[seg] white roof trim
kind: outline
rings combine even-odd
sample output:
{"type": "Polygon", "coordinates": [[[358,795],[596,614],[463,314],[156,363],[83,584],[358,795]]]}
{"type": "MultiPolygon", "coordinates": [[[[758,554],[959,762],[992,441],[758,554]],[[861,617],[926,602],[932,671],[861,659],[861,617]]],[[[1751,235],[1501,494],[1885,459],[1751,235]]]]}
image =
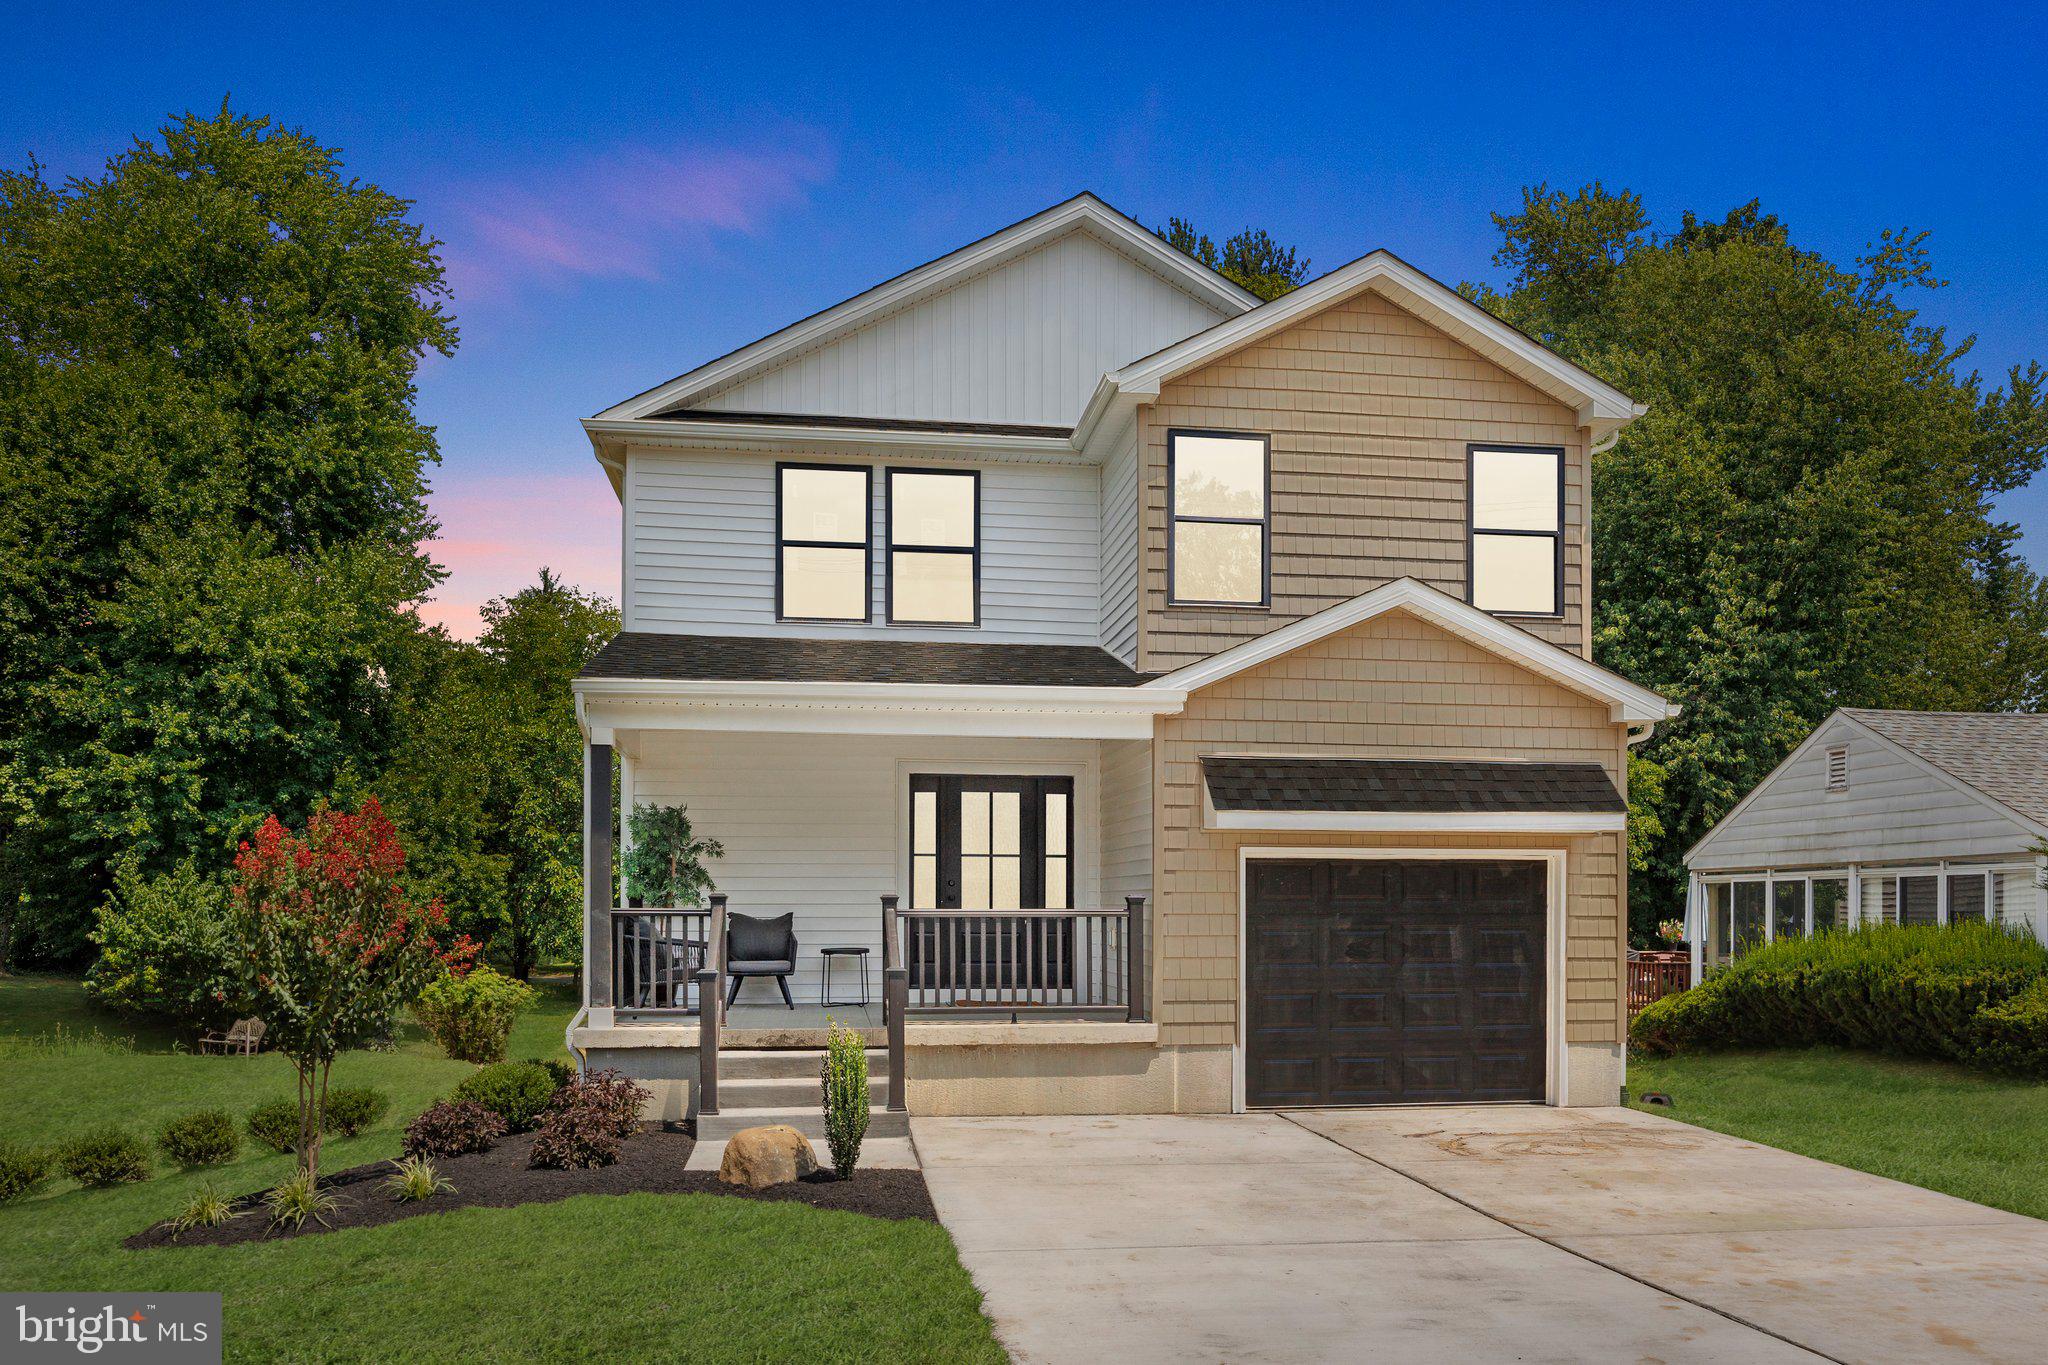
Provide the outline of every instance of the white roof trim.
{"type": "MultiPolygon", "coordinates": [[[[1380,249],[1236,318],[1229,319],[1112,373],[1106,381],[1122,392],[1140,397],[1157,397],[1161,384],[1365,290],[1376,288],[1439,328],[1497,360],[1502,352],[1518,376],[1576,408],[1579,424],[1591,428],[1599,441],[1648,410],[1612,385],[1538,343],[1389,252],[1380,249]]],[[[1098,392],[1090,408],[1105,400],[1098,392]]]]}
{"type": "Polygon", "coordinates": [[[1227,313],[1242,313],[1259,306],[1259,298],[1199,264],[1090,193],[1085,192],[1007,228],[885,282],[597,414],[598,419],[632,419],[679,406],[856,329],[870,321],[1076,229],[1086,229],[1204,303],[1227,313]]]}
{"type": "Polygon", "coordinates": [[[1537,638],[1439,590],[1405,577],[1161,677],[1149,686],[1193,692],[1391,610],[1405,610],[1574,691],[1609,703],[1616,721],[1653,722],[1674,718],[1680,709],[1657,694],[1560,647],[1537,638]]]}
{"type": "Polygon", "coordinates": [[[1858,738],[1868,739],[1951,788],[1983,805],[1990,813],[2011,822],[2041,839],[2048,839],[2048,826],[2017,810],[1868,725],[1839,707],[1828,715],[1819,725],[1683,854],[1682,861],[1688,866],[1784,772],[1825,738],[1835,738],[1838,723],[1850,727],[1858,738]]]}

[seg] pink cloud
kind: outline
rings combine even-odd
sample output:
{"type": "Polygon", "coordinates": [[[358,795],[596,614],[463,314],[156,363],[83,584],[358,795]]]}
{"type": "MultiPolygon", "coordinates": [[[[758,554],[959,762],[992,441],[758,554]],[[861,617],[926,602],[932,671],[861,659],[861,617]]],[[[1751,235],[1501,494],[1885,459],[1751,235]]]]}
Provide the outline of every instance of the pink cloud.
{"type": "Polygon", "coordinates": [[[515,474],[441,482],[430,496],[430,508],[442,524],[442,534],[427,547],[432,556],[449,570],[449,576],[419,613],[430,624],[441,624],[461,638],[472,638],[480,632],[482,604],[532,585],[545,565],[569,583],[617,601],[619,586],[619,514],[617,500],[602,474],[593,470],[573,475],[515,474]]]}
{"type": "Polygon", "coordinates": [[[694,239],[713,233],[752,233],[774,214],[802,204],[812,188],[830,176],[834,159],[823,138],[798,128],[765,145],[748,148],[681,148],[628,147],[568,160],[541,177],[474,183],[461,188],[457,220],[444,258],[458,299],[505,291],[528,281],[555,283],[582,278],[661,279],[667,262],[694,239]]]}

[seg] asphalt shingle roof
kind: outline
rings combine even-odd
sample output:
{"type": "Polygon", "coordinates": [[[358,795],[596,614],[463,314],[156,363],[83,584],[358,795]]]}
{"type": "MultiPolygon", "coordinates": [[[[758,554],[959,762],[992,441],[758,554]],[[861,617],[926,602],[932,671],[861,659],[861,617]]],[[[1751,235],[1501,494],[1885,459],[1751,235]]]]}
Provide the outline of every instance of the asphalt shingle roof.
{"type": "Polygon", "coordinates": [[[1844,708],[1844,713],[1955,778],[2036,821],[2048,823],[2048,714],[1921,712],[1844,708]]]}
{"type": "Polygon", "coordinates": [[[1209,758],[1201,760],[1212,801],[1219,811],[1551,812],[1623,812],[1627,806],[1604,770],[1597,764],[1311,758],[1209,758]]]}
{"type": "Polygon", "coordinates": [[[1149,680],[1100,647],[981,642],[935,642],[882,639],[827,639],[784,637],[700,636],[622,631],[579,674],[590,679],[831,682],[1036,686],[1131,687],[1149,680]]]}

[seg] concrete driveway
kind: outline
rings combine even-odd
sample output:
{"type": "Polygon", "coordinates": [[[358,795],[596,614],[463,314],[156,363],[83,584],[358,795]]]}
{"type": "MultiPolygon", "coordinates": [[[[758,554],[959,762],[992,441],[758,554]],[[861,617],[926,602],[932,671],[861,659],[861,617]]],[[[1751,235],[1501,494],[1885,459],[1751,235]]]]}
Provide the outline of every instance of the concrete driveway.
{"type": "Polygon", "coordinates": [[[1632,1111],[1530,1108],[1329,1111],[1228,1117],[1059,1117],[1018,1119],[913,1119],[913,1134],[934,1199],[1006,1345],[1019,1360],[1814,1360],[2038,1360],[2048,1339],[2048,1225],[1632,1111]]]}

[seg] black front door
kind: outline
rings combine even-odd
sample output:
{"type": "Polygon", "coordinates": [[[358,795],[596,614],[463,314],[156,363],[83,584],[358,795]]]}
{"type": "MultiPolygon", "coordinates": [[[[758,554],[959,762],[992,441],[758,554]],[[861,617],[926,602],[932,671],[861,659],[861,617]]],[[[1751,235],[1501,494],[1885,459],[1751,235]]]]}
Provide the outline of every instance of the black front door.
{"type": "Polygon", "coordinates": [[[1527,861],[1345,861],[1252,861],[1247,868],[1247,1105],[1255,1107],[1514,1101],[1542,1101],[1545,1090],[1545,866],[1527,861]]]}
{"type": "Polygon", "coordinates": [[[940,925],[913,919],[906,937],[906,962],[913,985],[941,988],[1061,986],[1073,969],[1071,950],[1072,921],[1064,918],[1004,918],[1004,912],[1072,908],[1073,860],[1073,779],[1065,777],[916,774],[911,777],[910,908],[960,912],[940,925]]]}

